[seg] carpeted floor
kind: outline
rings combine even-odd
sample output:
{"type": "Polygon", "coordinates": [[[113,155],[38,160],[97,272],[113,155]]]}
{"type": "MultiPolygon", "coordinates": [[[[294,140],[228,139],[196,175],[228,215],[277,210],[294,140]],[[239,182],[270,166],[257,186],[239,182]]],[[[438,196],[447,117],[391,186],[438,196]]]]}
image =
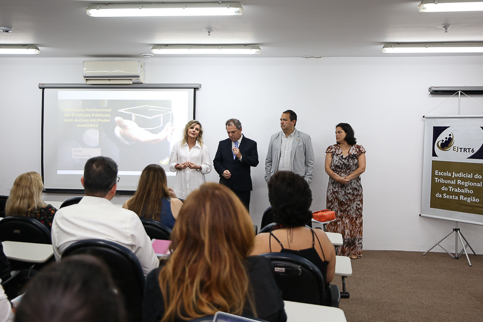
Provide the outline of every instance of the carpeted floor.
{"type": "MultiPolygon", "coordinates": [[[[454,259],[445,253],[432,253],[422,256],[422,252],[372,251],[363,251],[363,259],[352,260],[353,275],[346,279],[347,289],[350,293],[350,299],[341,299],[340,307],[344,312],[348,322],[386,321],[483,321],[483,255],[469,255],[473,266],[470,267],[464,254],[458,259],[454,259]]],[[[337,283],[342,291],[341,278],[336,276],[333,283],[337,283]]]]}

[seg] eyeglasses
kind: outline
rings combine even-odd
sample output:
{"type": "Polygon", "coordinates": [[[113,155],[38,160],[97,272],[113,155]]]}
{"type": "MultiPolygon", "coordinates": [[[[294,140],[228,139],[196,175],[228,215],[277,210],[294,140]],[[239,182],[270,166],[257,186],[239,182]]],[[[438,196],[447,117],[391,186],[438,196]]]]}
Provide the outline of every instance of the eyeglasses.
{"type": "Polygon", "coordinates": [[[109,189],[110,191],[114,186],[114,184],[115,186],[118,182],[119,184],[120,178],[121,177],[117,177],[116,182],[112,185],[111,186],[109,189]]]}

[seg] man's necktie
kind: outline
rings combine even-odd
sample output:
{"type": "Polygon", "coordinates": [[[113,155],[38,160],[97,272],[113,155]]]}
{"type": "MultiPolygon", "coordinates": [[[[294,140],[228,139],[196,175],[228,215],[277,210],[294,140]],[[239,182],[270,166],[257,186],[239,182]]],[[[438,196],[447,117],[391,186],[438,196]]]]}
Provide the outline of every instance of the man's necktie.
{"type": "MultiPolygon", "coordinates": [[[[238,141],[235,141],[235,148],[238,148],[238,141]]],[[[236,156],[234,152],[233,153],[233,158],[235,161],[236,156]]]]}

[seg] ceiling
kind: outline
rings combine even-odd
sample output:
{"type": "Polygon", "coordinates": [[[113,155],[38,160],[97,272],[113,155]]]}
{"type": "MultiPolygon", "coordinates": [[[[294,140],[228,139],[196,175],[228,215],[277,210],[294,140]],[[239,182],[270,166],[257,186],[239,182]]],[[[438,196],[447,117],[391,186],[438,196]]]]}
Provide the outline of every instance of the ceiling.
{"type": "MultiPolygon", "coordinates": [[[[380,52],[384,43],[417,42],[483,41],[483,12],[465,13],[419,13],[417,7],[420,1],[394,0],[239,0],[245,10],[242,16],[220,17],[159,17],[137,18],[92,18],[86,15],[85,8],[90,4],[108,2],[103,1],[52,0],[0,0],[0,26],[13,27],[13,33],[0,33],[0,44],[26,44],[37,45],[41,51],[39,57],[137,57],[150,53],[151,46],[158,44],[255,44],[261,46],[262,52],[258,57],[379,57],[388,55],[380,52]],[[446,33],[443,28],[444,24],[451,26],[446,33]],[[213,30],[209,36],[207,29],[213,30]]],[[[125,1],[111,0],[110,3],[133,2],[156,2],[152,1],[125,1]]]]}

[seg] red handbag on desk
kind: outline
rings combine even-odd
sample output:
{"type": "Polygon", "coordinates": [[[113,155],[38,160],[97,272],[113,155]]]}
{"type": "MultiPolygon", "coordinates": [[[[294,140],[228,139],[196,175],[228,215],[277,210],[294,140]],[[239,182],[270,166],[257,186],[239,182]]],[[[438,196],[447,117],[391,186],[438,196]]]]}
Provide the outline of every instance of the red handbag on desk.
{"type": "Polygon", "coordinates": [[[320,222],[325,222],[330,221],[335,219],[335,211],[331,211],[327,209],[326,209],[314,212],[313,213],[313,219],[320,222]]]}

